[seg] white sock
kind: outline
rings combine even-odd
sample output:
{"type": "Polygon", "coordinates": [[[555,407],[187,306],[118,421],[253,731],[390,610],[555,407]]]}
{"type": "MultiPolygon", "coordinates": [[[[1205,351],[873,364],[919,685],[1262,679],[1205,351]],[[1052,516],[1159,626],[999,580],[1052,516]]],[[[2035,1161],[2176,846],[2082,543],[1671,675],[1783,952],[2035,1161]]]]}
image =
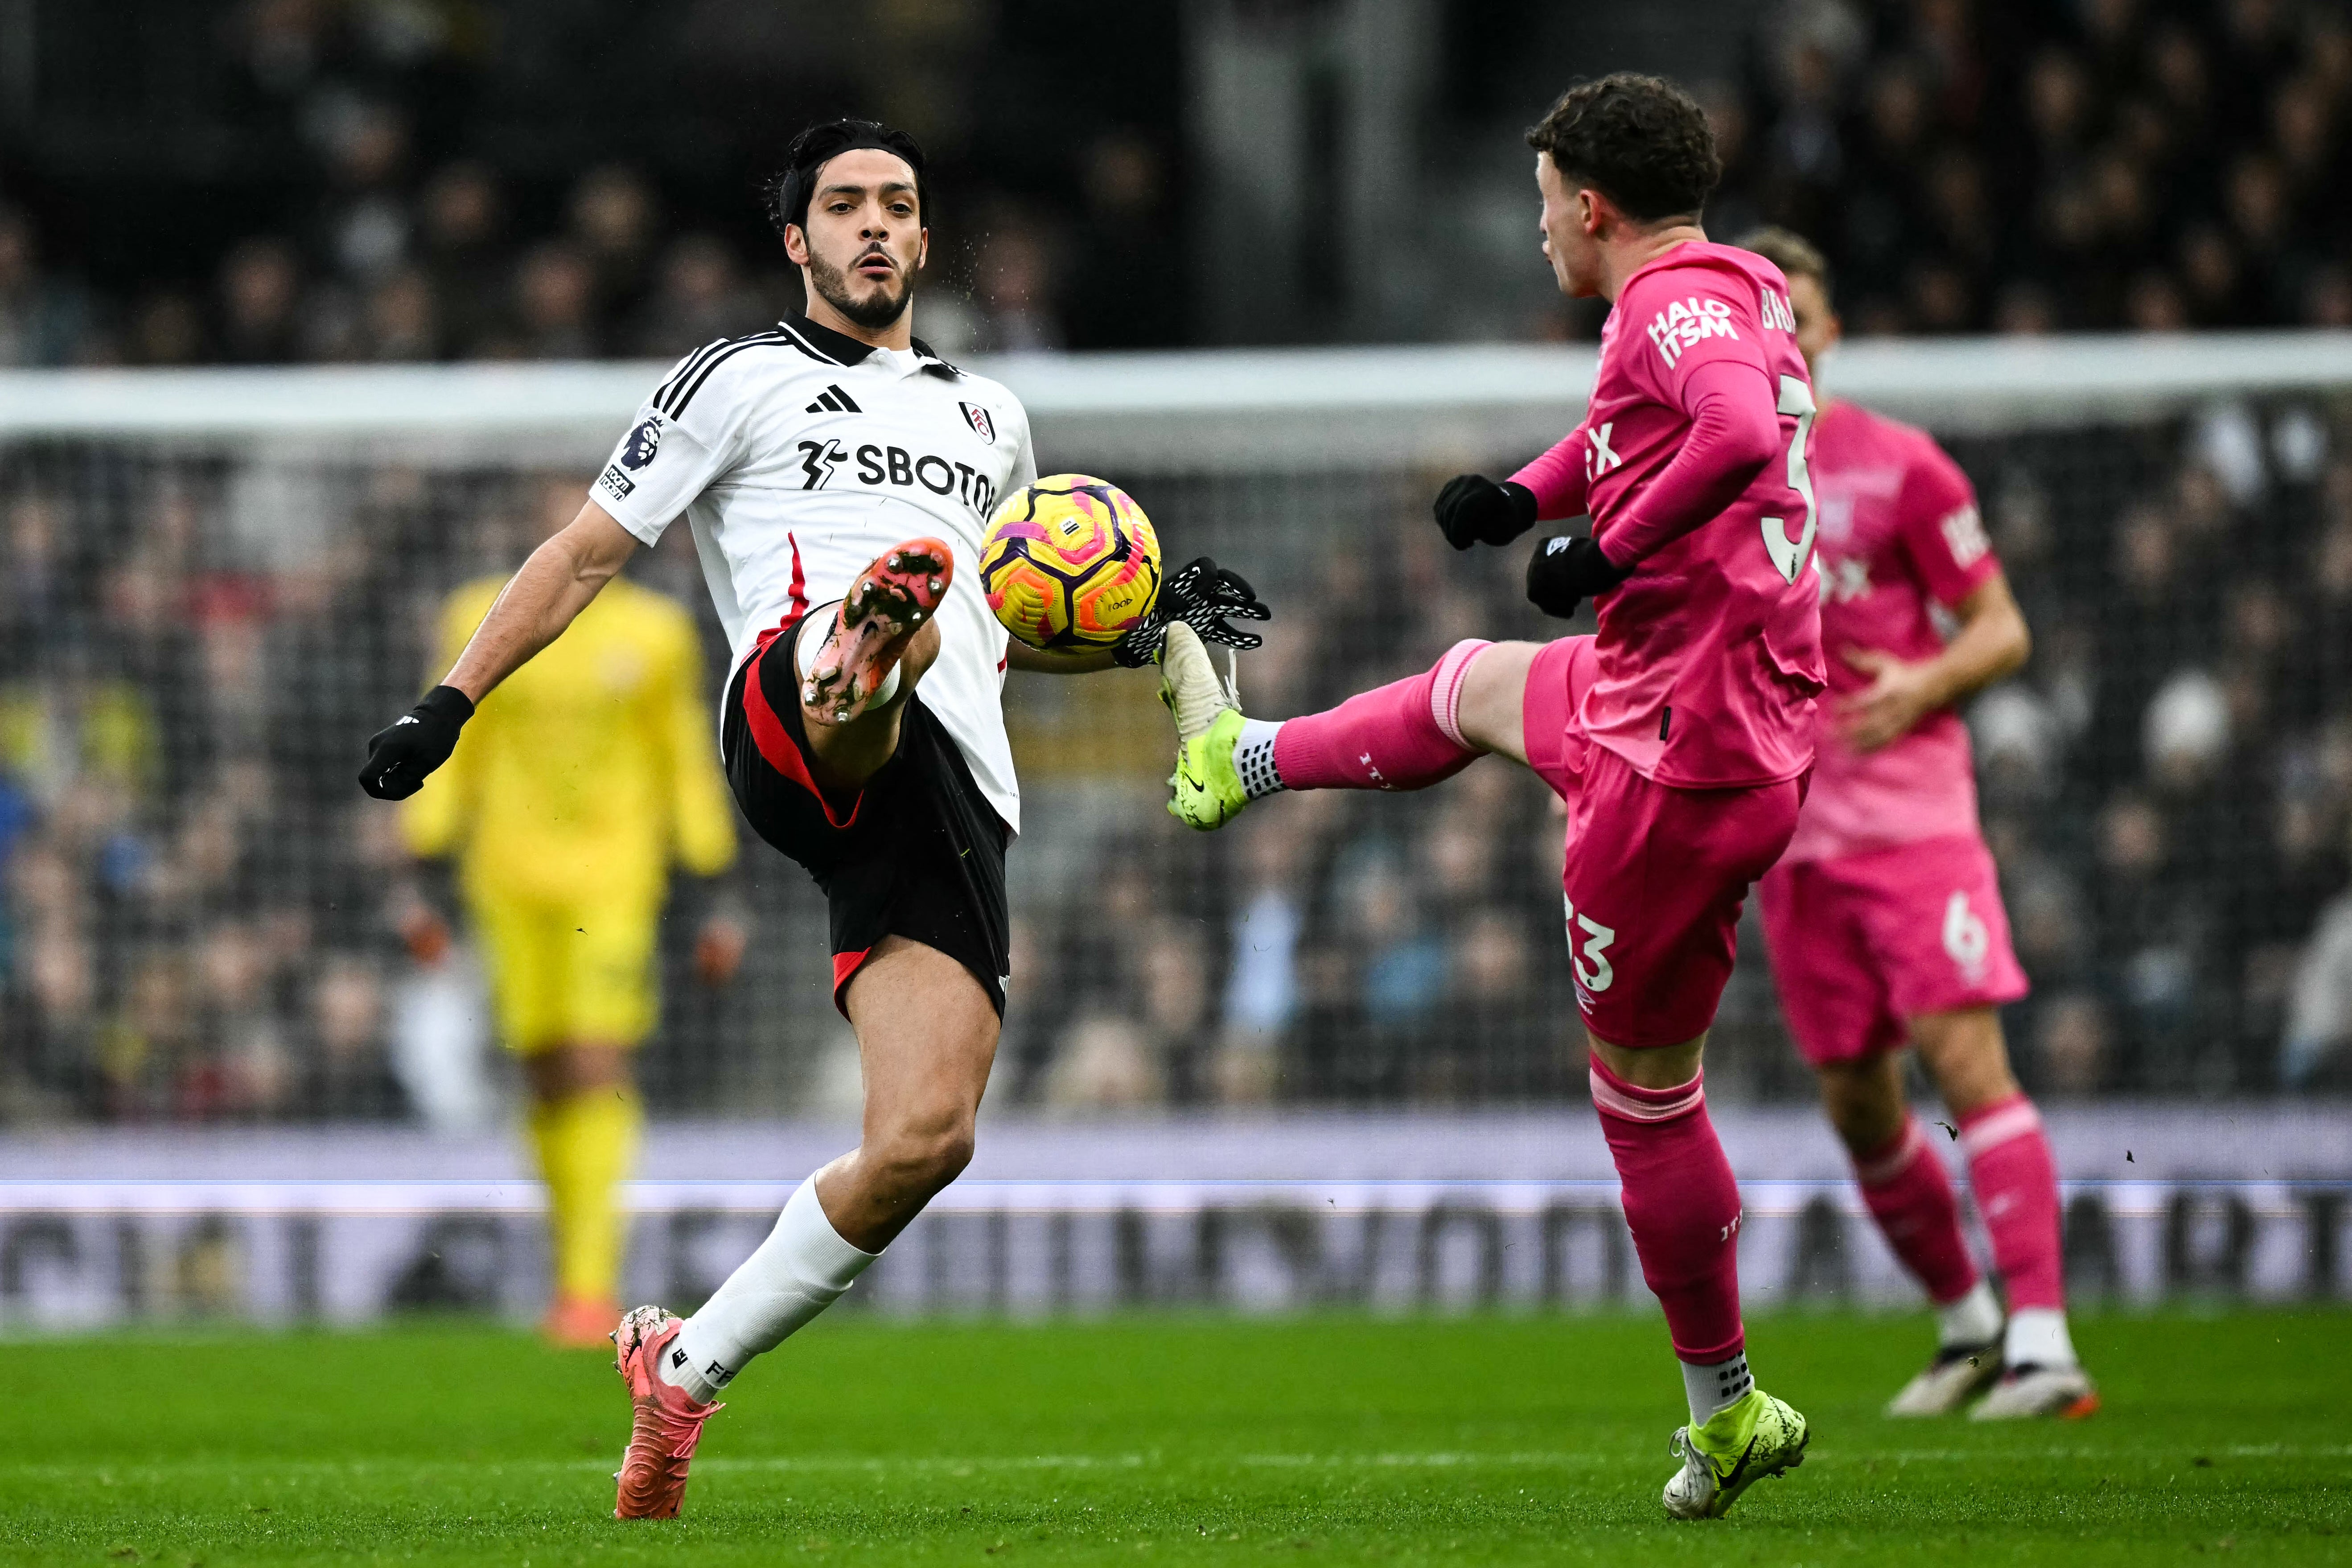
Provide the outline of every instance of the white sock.
{"type": "Polygon", "coordinates": [[[1256,800],[1286,789],[1275,764],[1275,741],[1281,726],[1278,722],[1245,718],[1234,754],[1234,764],[1248,800],[1256,800]]]}
{"type": "Polygon", "coordinates": [[[1709,1364],[1680,1364],[1693,1427],[1702,1426],[1717,1414],[1738,1403],[1754,1386],[1744,1352],[1726,1361],[1709,1364]]]}
{"type": "Polygon", "coordinates": [[[845,1242],[824,1213],[812,1176],[792,1195],[770,1236],[685,1324],[663,1360],[659,1375],[700,1404],[713,1399],[752,1357],[772,1349],[833,1303],[877,1257],[845,1242]]]}
{"type": "Polygon", "coordinates": [[[2063,1309],[2022,1309],[2011,1312],[2005,1337],[2003,1361],[2009,1366],[2028,1365],[2063,1368],[2079,1364],[2063,1309]]]}
{"type": "Polygon", "coordinates": [[[1989,1281],[1980,1278],[1971,1290],[1957,1301],[1935,1309],[1937,1322],[1939,1348],[1975,1347],[1991,1344],[2001,1333],[2003,1319],[1999,1301],[1989,1281]]]}
{"type": "MultiPolygon", "coordinates": [[[[796,638],[795,650],[796,667],[803,684],[814,673],[815,662],[826,641],[826,637],[807,635],[811,622],[819,622],[820,616],[833,606],[820,606],[804,617],[803,633],[796,638]]],[[[899,689],[902,665],[895,664],[869,704],[887,703],[899,689]]]]}

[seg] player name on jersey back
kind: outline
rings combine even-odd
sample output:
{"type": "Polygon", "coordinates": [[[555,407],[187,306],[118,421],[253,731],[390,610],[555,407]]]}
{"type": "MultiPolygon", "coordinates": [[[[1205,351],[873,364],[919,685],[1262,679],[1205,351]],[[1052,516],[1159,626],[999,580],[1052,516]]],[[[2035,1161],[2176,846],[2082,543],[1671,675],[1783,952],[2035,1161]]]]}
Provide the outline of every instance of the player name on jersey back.
{"type": "Polygon", "coordinates": [[[957,571],[937,617],[942,648],[919,693],[956,741],[982,789],[1010,827],[1018,828],[1018,796],[1001,704],[1007,637],[980,593],[977,570],[982,535],[999,497],[1036,476],[1025,410],[1005,387],[945,362],[919,341],[908,351],[876,348],[791,316],[768,331],[711,344],[683,360],[646,402],[592,489],[594,499],[632,534],[651,545],[678,515],[688,517],[705,577],[738,664],[764,632],[843,597],[855,575],[888,547],[925,534],[947,542],[957,571]]]}

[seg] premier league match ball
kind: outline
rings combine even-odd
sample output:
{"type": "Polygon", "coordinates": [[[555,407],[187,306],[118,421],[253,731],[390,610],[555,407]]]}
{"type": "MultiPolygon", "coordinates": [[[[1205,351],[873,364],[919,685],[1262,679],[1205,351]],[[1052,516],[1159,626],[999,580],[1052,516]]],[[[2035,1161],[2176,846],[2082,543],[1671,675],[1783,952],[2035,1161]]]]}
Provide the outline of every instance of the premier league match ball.
{"type": "Polygon", "coordinates": [[[997,510],[984,536],[980,561],[981,586],[994,614],[1014,637],[1036,650],[1074,652],[1109,647],[1153,607],[1163,571],[1155,532],[1141,508],[1125,492],[1099,478],[1066,473],[1042,477],[1010,496],[997,510]]]}

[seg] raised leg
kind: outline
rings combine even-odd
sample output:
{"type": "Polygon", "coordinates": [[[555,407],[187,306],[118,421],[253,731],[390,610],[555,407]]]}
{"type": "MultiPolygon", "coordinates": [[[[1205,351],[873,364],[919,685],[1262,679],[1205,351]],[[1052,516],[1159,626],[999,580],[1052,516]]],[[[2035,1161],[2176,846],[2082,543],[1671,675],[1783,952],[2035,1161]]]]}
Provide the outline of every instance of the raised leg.
{"type": "Polygon", "coordinates": [[[1350,697],[1337,708],[1285,721],[1272,738],[1274,761],[1284,789],[1418,789],[1449,778],[1484,753],[1463,732],[1459,717],[1464,689],[1493,647],[1490,643],[1470,640],[1454,645],[1431,670],[1350,697]]]}
{"type": "Polygon", "coordinates": [[[1544,645],[1467,641],[1454,645],[1431,670],[1351,697],[1336,708],[1275,723],[1244,717],[1189,628],[1172,628],[1162,659],[1163,695],[1177,720],[1179,763],[1171,781],[1170,812],[1202,831],[1223,826],[1254,800],[1286,789],[1342,789],[1414,790],[1443,781],[1489,752],[1528,762],[1523,731],[1529,668],[1544,645]]]}
{"type": "Polygon", "coordinates": [[[1466,744],[1484,753],[1501,756],[1526,766],[1529,759],[1525,732],[1530,667],[1547,644],[1520,642],[1505,642],[1486,645],[1464,671],[1455,712],[1456,730],[1466,744]]]}
{"type": "Polygon", "coordinates": [[[908,636],[896,667],[899,679],[853,717],[836,722],[829,696],[820,692],[813,702],[804,683],[803,706],[812,771],[821,788],[830,792],[855,792],[897,752],[906,704],[939,655],[940,635],[936,623],[927,622],[908,636]]]}

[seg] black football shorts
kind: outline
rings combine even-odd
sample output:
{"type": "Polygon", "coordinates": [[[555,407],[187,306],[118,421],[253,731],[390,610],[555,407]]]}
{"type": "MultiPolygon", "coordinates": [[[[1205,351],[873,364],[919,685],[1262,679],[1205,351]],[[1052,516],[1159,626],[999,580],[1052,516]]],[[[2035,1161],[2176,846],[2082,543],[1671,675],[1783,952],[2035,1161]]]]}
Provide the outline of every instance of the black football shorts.
{"type": "Polygon", "coordinates": [[[730,681],[722,718],[722,758],[735,798],[755,832],[807,870],[829,899],[834,1001],[845,1013],[847,985],[884,936],[894,934],[938,949],[961,963],[977,979],[1002,1017],[1010,967],[1005,855],[1011,833],[976,784],[956,743],[918,694],[906,703],[898,750],[856,796],[827,799],[812,779],[794,647],[805,617],[768,635],[730,681]]]}

